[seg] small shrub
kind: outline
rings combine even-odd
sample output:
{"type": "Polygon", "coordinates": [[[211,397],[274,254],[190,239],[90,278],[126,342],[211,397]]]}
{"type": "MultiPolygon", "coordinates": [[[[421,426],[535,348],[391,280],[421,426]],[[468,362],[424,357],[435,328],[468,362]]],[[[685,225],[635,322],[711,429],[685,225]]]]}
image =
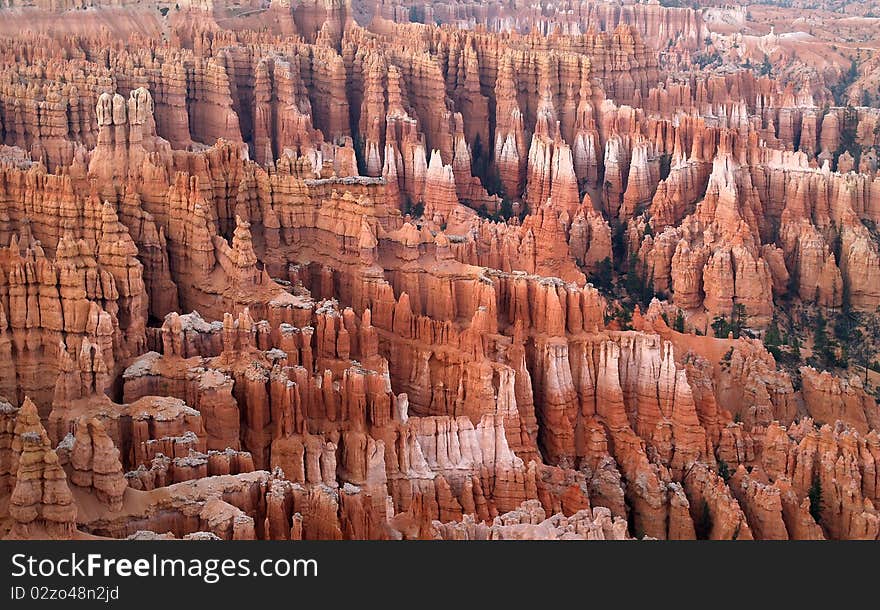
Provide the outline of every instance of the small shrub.
{"type": "Polygon", "coordinates": [[[718,458],[718,474],[726,483],[730,480],[731,474],[728,465],[724,460],[718,458]]]}

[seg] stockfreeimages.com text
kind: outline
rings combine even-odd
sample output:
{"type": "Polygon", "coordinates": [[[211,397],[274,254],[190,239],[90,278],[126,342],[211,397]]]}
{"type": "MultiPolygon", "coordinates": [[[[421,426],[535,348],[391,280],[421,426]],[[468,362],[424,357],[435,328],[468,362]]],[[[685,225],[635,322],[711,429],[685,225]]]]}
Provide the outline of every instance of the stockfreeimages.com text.
{"type": "Polygon", "coordinates": [[[237,559],[161,558],[156,555],[134,559],[105,557],[97,553],[82,555],[75,552],[61,559],[41,558],[21,553],[12,556],[12,577],[19,577],[170,577],[197,577],[209,584],[214,584],[224,577],[267,577],[318,576],[318,565],[316,559],[265,559],[252,561],[248,558],[237,559]]]}

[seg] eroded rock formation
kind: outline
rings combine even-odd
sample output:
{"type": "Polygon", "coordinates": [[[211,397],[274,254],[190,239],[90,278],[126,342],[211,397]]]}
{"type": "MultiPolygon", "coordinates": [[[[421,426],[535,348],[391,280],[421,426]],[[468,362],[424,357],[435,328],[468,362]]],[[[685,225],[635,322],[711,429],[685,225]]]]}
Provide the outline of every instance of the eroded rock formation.
{"type": "Polygon", "coordinates": [[[880,413],[873,393],[874,338],[865,336],[866,354],[804,329],[831,323],[839,339],[849,323],[864,330],[880,303],[880,182],[874,149],[880,145],[880,110],[831,104],[830,82],[770,78],[750,69],[702,70],[704,38],[724,42],[694,9],[574,2],[565,10],[514,3],[413,6],[401,0],[353,4],[335,1],[272,3],[262,25],[246,14],[222,19],[199,7],[169,12],[161,38],[122,20],[113,28],[83,28],[77,15],[65,36],[41,26],[0,34],[0,492],[0,535],[17,538],[350,539],[878,539],[880,535],[880,413]]]}

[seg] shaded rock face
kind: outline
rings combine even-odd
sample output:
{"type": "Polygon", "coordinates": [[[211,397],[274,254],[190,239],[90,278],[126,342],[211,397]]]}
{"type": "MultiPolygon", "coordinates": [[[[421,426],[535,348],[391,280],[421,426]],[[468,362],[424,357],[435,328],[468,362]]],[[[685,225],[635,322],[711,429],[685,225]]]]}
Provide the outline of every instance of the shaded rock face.
{"type": "Polygon", "coordinates": [[[710,31],[698,11],[642,4],[614,7],[588,2],[551,6],[454,4],[318,2],[272,3],[264,24],[246,15],[222,20],[196,7],[170,15],[161,45],[121,17],[112,28],[81,28],[76,17],[69,37],[34,28],[14,37],[0,36],[0,336],[0,534],[10,538],[227,539],[877,539],[880,535],[880,409],[863,378],[787,364],[758,339],[712,336],[712,319],[744,316],[755,334],[769,328],[784,304],[867,313],[878,307],[880,181],[870,155],[880,119],[877,109],[826,107],[822,83],[796,86],[741,70],[723,74],[697,70],[695,55],[710,31]],[[674,62],[689,79],[668,78],[659,60],[674,62]],[[357,25],[364,6],[375,10],[368,28],[357,25]],[[852,138],[865,154],[838,150],[852,138]],[[637,283],[643,307],[629,308],[637,283]]]}
{"type": "MultiPolygon", "coordinates": [[[[118,450],[98,419],[87,419],[83,417],[77,421],[72,444],[69,448],[70,481],[73,485],[87,489],[112,511],[122,509],[123,495],[127,485],[124,478],[118,450]]],[[[66,449],[66,443],[62,442],[66,449]]]]}

